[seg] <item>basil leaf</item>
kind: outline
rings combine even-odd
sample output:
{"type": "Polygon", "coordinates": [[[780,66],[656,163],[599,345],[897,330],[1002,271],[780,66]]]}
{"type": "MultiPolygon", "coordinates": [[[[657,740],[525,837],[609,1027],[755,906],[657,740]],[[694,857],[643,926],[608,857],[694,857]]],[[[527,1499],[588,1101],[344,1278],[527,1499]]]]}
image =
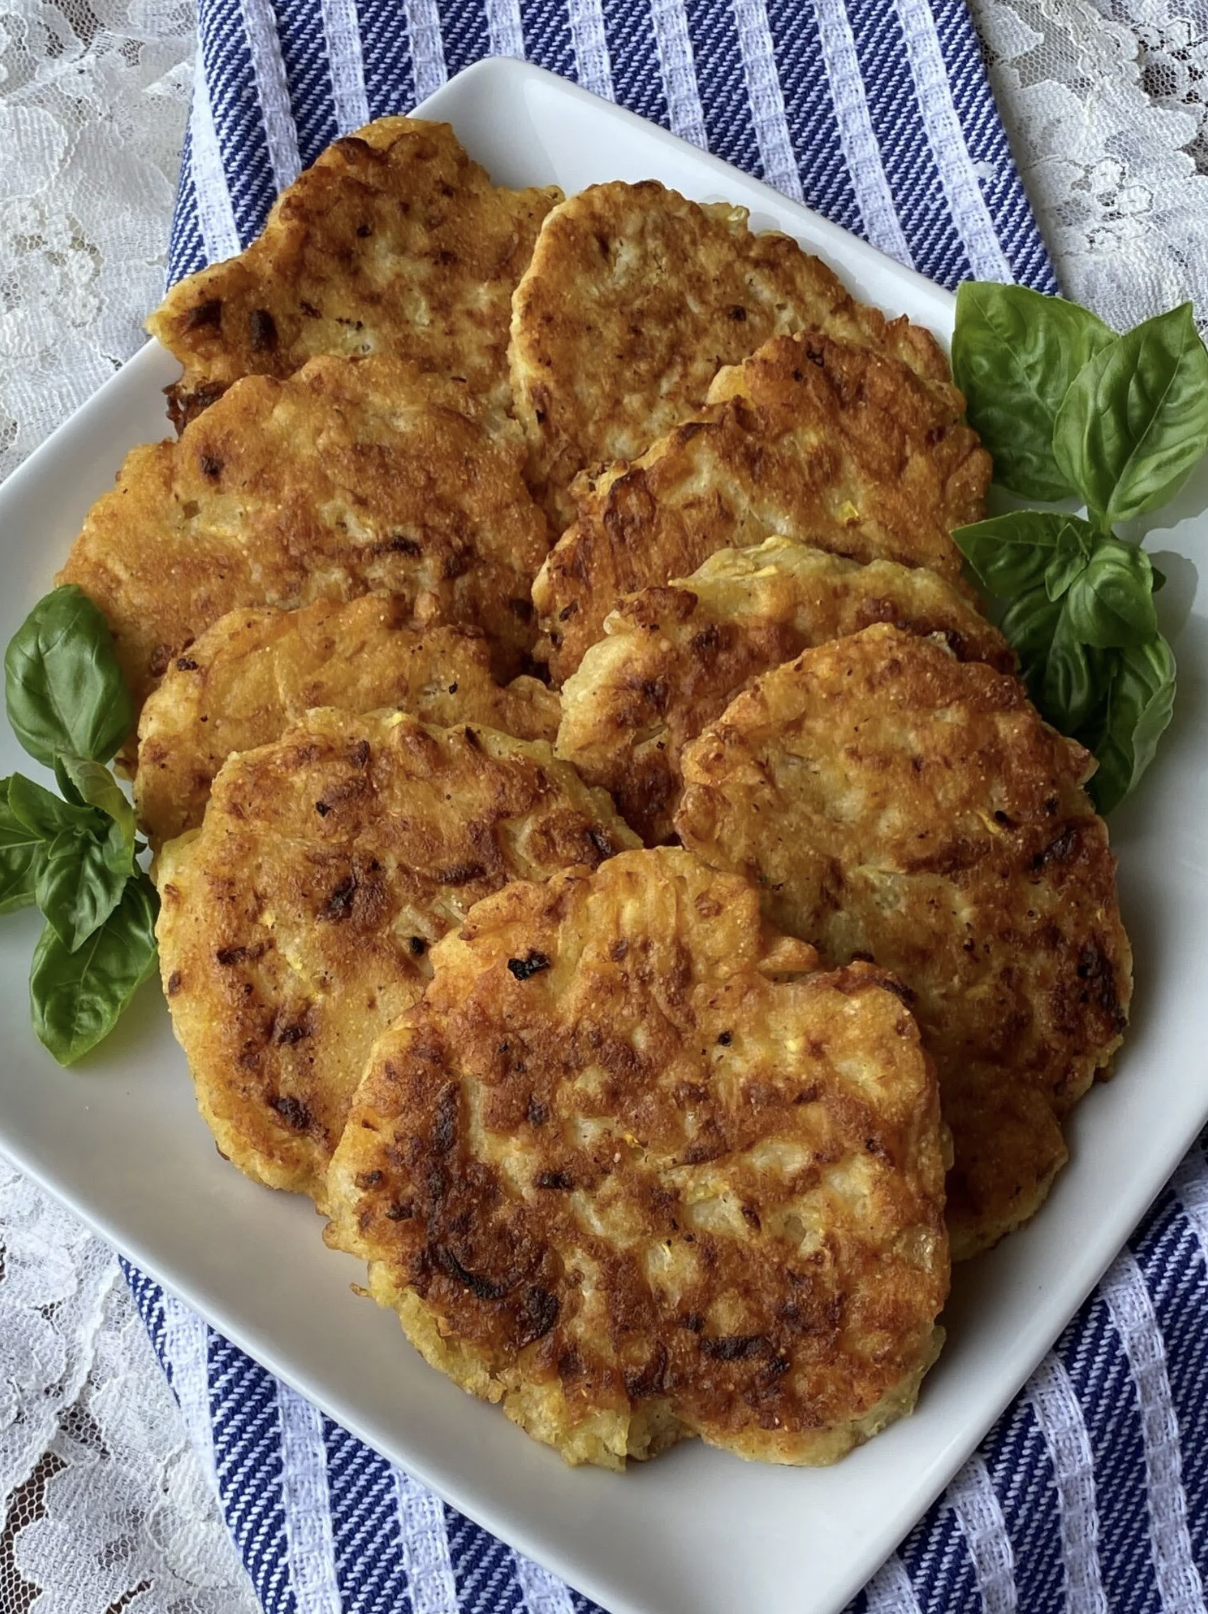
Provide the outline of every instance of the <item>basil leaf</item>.
{"type": "Polygon", "coordinates": [[[102,612],[77,585],[63,585],[41,599],[8,645],[5,661],[7,710],[12,729],[25,750],[49,767],[60,752],[106,763],[117,751],[134,725],[134,710],[117,661],[111,633],[102,612]]]}
{"type": "Polygon", "coordinates": [[[31,1014],[37,1036],[61,1065],[72,1064],[107,1035],[141,983],[154,971],[156,960],[154,925],[159,901],[146,873],[127,881],[121,901],[101,927],[74,953],[67,950],[50,924],[44,930],[35,950],[30,977],[31,1014]]]}
{"type": "Polygon", "coordinates": [[[1139,548],[1109,538],[1101,539],[1084,571],[1072,582],[1064,605],[1071,632],[1086,645],[1102,648],[1142,647],[1157,634],[1157,621],[1153,598],[1153,572],[1147,555],[1139,548]]]}
{"type": "MultiPolygon", "coordinates": [[[[1030,695],[1046,720],[1089,747],[1101,765],[1087,786],[1100,812],[1108,812],[1139,780],[1171,718],[1175,690],[1173,655],[1157,632],[1152,597],[1152,568],[1144,552],[1102,535],[1063,595],[1054,600],[1044,582],[1011,599],[1001,619],[1001,629],[1016,651],[1030,695]]],[[[1061,551],[1049,563],[1056,567],[1061,551]]]]}
{"type": "Polygon", "coordinates": [[[1062,602],[1051,602],[1043,585],[1021,595],[1010,603],[1001,620],[1001,629],[1019,657],[1021,673],[1034,702],[1043,708],[1043,684],[1049,653],[1063,609],[1062,602]]]}
{"type": "Polygon", "coordinates": [[[135,834],[135,821],[132,807],[110,770],[97,762],[64,754],[56,758],[55,770],[62,790],[65,779],[80,800],[99,809],[118,825],[125,840],[133,846],[135,834]]]}
{"type": "Polygon", "coordinates": [[[0,914],[16,911],[36,904],[36,885],[42,852],[41,843],[19,849],[7,846],[0,848],[0,914]]]}
{"type": "Polygon", "coordinates": [[[1075,735],[1086,726],[1103,700],[1110,678],[1103,654],[1079,641],[1070,629],[1067,616],[1063,611],[1046,660],[1038,705],[1045,719],[1066,734],[1075,735]]]}
{"type": "Polygon", "coordinates": [[[1018,511],[955,529],[951,536],[983,587],[991,593],[1008,598],[1043,584],[1047,570],[1059,548],[1064,550],[1063,529],[1072,522],[1076,528],[1087,524],[1059,512],[1018,511]]]}
{"type": "Polygon", "coordinates": [[[993,458],[996,481],[1019,495],[1046,500],[1059,500],[1076,490],[1053,453],[1054,421],[1069,388],[1088,360],[1115,341],[1114,333],[1091,313],[1071,303],[1017,286],[968,282],[958,289],[956,321],[951,354],[955,382],[965,396],[969,420],[993,458]]]}
{"type": "Polygon", "coordinates": [[[124,826],[115,820],[110,820],[107,833],[100,842],[100,848],[106,867],[125,878],[136,872],[136,857],[138,846],[132,834],[128,836],[124,826]]]}
{"type": "Polygon", "coordinates": [[[1145,645],[1114,652],[1115,664],[1103,716],[1090,745],[1099,760],[1099,767],[1087,787],[1100,813],[1108,814],[1136,785],[1155,755],[1158,742],[1171,720],[1176,690],[1176,666],[1169,644],[1158,634],[1145,645]]]}
{"type": "Polygon", "coordinates": [[[1149,511],[1170,499],[1208,448],[1208,357],[1187,304],[1141,324],[1091,359],[1070,387],[1056,418],[1053,443],[1057,464],[1106,527],[1149,511]]]}
{"type": "Polygon", "coordinates": [[[1090,545],[1083,540],[1071,521],[1063,527],[1058,547],[1045,571],[1044,582],[1046,592],[1050,600],[1056,601],[1066,594],[1073,583],[1086,570],[1091,554],[1090,545]]]}
{"type": "Polygon", "coordinates": [[[1047,721],[1066,733],[1074,733],[1090,719],[1107,686],[1102,653],[1084,646],[1070,630],[1063,601],[1052,601],[1042,585],[1012,601],[1003,616],[1000,627],[1020,658],[1021,673],[1032,699],[1047,721]]]}
{"type": "Polygon", "coordinates": [[[64,756],[56,755],[54,762],[54,774],[62,797],[69,805],[82,806],[87,805],[82,795],[76,788],[64,766],[64,756]]]}
{"type": "Polygon", "coordinates": [[[9,778],[0,781],[0,913],[10,912],[34,904],[36,877],[44,845],[42,837],[29,830],[16,818],[8,804],[9,778]]]}
{"type": "Polygon", "coordinates": [[[46,851],[37,876],[36,901],[45,918],[69,952],[74,953],[110,916],[121,900],[129,870],[114,871],[106,857],[104,847],[91,836],[67,830],[55,840],[46,851]]]}
{"type": "Polygon", "coordinates": [[[24,828],[46,842],[53,842],[62,832],[73,830],[87,831],[105,828],[104,819],[93,808],[70,805],[40,785],[20,774],[14,774],[8,781],[7,801],[11,813],[24,828]]]}

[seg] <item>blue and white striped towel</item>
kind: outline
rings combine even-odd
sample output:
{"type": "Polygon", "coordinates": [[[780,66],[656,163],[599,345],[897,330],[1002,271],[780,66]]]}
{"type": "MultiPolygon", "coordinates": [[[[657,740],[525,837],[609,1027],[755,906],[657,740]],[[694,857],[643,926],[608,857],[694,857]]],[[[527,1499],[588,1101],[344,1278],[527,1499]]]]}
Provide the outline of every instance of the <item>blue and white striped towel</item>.
{"type": "MultiPolygon", "coordinates": [[[[246,245],[260,227],[272,196],[338,134],[383,113],[408,109],[460,69],[488,53],[527,56],[711,149],[950,287],[973,274],[1055,289],[1053,272],[1010,156],[963,0],[316,0],[200,0],[201,60],[172,240],[174,278],[246,245]]],[[[1208,1165],[1202,1138],[1116,1264],[982,1447],[852,1607],[933,1614],[1054,1614],[1060,1611],[1202,1614],[1208,1567],[1208,1165]]],[[[229,1525],[267,1614],[589,1614],[593,1605],[439,1501],[287,1389],[137,1271],[127,1269],[132,1290],[217,1488],[229,1525]]]]}

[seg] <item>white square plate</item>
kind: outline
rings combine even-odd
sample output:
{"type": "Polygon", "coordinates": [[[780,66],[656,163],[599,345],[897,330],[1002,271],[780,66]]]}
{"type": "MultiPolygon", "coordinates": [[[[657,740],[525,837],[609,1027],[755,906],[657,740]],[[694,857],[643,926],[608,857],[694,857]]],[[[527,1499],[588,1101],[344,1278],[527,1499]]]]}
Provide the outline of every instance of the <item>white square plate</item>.
{"type": "MultiPolygon", "coordinates": [[[[401,1337],[395,1318],[349,1293],[360,1266],[323,1248],[308,1204],[252,1185],[220,1160],[194,1106],[190,1083],[157,991],[147,988],[110,1040],[76,1071],[60,1071],[36,1043],[26,1017],[26,974],[39,919],[24,913],[0,924],[0,998],[11,1006],[0,1034],[0,1147],[220,1330],[346,1426],[491,1530],[542,1561],[617,1614],[824,1614],[842,1606],[917,1519],[1003,1409],[1107,1265],[1208,1115],[1208,843],[1205,713],[1208,621],[1190,606],[1196,575],[1190,561],[1169,559],[1161,605],[1181,664],[1177,719],[1144,786],[1114,819],[1124,907],[1137,955],[1136,1020],[1115,1081],[1090,1093],[1071,1126],[1072,1160],[1035,1225],[957,1274],[945,1353],[925,1384],[918,1412],[827,1472],[753,1466],[693,1442],[623,1476],[565,1469],[557,1457],[426,1367],[401,1337]]],[[[569,193],[597,180],[658,178],[695,198],[745,204],[756,228],[783,228],[830,262],[860,296],[949,336],[953,299],[847,234],[699,150],[541,71],[511,60],[479,63],[440,90],[419,111],[450,121],[470,151],[503,184],[559,184],[569,193]]],[[[48,587],[90,503],[109,484],[127,448],[166,433],[161,389],[177,371],[163,350],[148,345],[0,489],[0,644],[48,587]]],[[[1179,523],[1153,547],[1194,555],[1207,535],[1208,472],[1178,500],[1179,523]]],[[[0,770],[32,767],[6,730],[0,738],[0,770]]]]}

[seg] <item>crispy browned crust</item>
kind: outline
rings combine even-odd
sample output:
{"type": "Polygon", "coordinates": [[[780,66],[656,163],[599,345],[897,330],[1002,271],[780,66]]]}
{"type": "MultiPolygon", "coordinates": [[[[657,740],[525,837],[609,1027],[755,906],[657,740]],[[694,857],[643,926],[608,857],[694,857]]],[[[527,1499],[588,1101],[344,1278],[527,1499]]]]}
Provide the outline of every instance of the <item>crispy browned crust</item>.
{"type": "Polygon", "coordinates": [[[855,302],[829,268],[783,233],[750,233],[745,209],[724,204],[702,207],[651,181],[597,185],[569,198],[548,215],[513,303],[511,362],[517,414],[530,438],[532,479],[555,522],[566,526],[575,514],[567,491],[576,474],[609,461],[634,459],[670,428],[699,411],[719,367],[739,363],[772,336],[813,329],[896,356],[927,380],[947,381],[947,363],[930,333],[855,302]]]}
{"type": "Polygon", "coordinates": [[[161,970],[174,1028],[190,1063],[200,1107],[223,1153],[257,1181],[322,1197],[325,1171],[374,1037],[420,996],[429,972],[427,947],[460,921],[472,903],[516,878],[540,879],[571,864],[595,863],[636,842],[603,792],[589,790],[544,742],[521,742],[484,728],[436,729],[401,713],[352,714],[321,708],[272,744],[232,759],[219,771],[202,828],[164,847],[156,870],[162,903],[158,929],[161,970]]]}
{"type": "Polygon", "coordinates": [[[270,743],[310,708],[332,706],[354,713],[395,706],[433,724],[479,723],[525,740],[554,740],[560,713],[559,697],[533,677],[521,677],[502,687],[491,677],[489,644],[479,632],[447,626],[415,627],[406,601],[394,596],[368,595],[347,603],[319,601],[294,613],[251,609],[228,613],[175,659],[142,710],[134,798],[140,823],[155,846],[200,824],[214,776],[228,756],[270,743]]]}
{"type": "Polygon", "coordinates": [[[1107,832],[1082,788],[1093,764],[1087,752],[1043,723],[1019,682],[889,626],[874,626],[853,637],[811,650],[760,679],[683,753],[684,795],[674,822],[685,843],[708,860],[758,881],[769,920],[838,961],[869,956],[903,980],[937,1068],[956,1160],[947,1185],[954,1259],[991,1245],[1034,1214],[1067,1154],[1060,1123],[1121,1042],[1131,993],[1131,951],[1121,923],[1107,832]]]}
{"type": "Polygon", "coordinates": [[[448,125],[390,116],[336,141],[278,198],[260,237],[241,254],[181,281],[148,321],[148,329],[186,366],[183,378],[171,391],[178,425],[188,421],[242,375],[288,376],[316,355],[386,354],[456,378],[504,413],[511,407],[506,350],[512,293],[529,260],[540,222],[562,194],[555,188],[514,191],[493,187],[485,171],[467,157],[448,125]]]}
{"type": "Polygon", "coordinates": [[[961,557],[949,535],[952,528],[981,518],[991,461],[963,421],[963,398],[953,387],[922,381],[909,367],[892,358],[817,335],[774,338],[744,364],[719,378],[719,398],[694,421],[678,426],[632,465],[615,465],[576,488],[579,517],[551,551],[532,590],[552,674],[560,682],[573,673],[588,646],[601,637],[604,618],[622,594],[689,574],[719,548],[755,544],[776,533],[860,561],[887,559],[908,566],[927,566],[956,583],[961,578],[961,557]]]}
{"type": "Polygon", "coordinates": [[[893,979],[867,964],[819,973],[816,953],[763,927],[754,889],[676,849],[618,855],[595,872],[574,869],[542,887],[517,883],[484,902],[434,952],[435,977],[422,1003],[379,1041],[332,1167],[330,1243],[369,1258],[373,1295],[393,1307],[426,1358],[572,1460],[618,1467],[692,1434],[745,1456],[786,1463],[830,1462],[910,1407],[939,1343],[935,1321],[949,1282],[942,1204],[945,1144],[933,1071],[893,979]]]}
{"type": "Polygon", "coordinates": [[[680,757],[683,746],[718,716],[749,681],[812,646],[884,621],[921,635],[939,634],[960,659],[981,659],[1005,672],[1015,671],[1016,659],[1005,639],[955,588],[925,568],[905,568],[887,560],[861,564],[779,537],[752,548],[720,550],[689,578],[627,596],[605,621],[605,637],[591,647],[562,690],[562,718],[555,749],[589,781],[610,791],[627,821],[649,845],[672,840],[681,782],[680,757]]]}
{"type": "Polygon", "coordinates": [[[137,448],[127,457],[115,489],[96,502],[57,580],[78,583],[107,614],[124,674],[139,705],[174,659],[221,616],[243,606],[295,609],[316,599],[345,600],[372,591],[399,594],[422,614],[482,629],[494,648],[495,671],[505,677],[519,670],[532,639],[530,583],[548,547],[547,528],[522,479],[523,451],[516,428],[489,431],[462,386],[388,359],[318,358],[289,381],[253,376],[238,383],[186,429],[180,440],[137,448]]]}

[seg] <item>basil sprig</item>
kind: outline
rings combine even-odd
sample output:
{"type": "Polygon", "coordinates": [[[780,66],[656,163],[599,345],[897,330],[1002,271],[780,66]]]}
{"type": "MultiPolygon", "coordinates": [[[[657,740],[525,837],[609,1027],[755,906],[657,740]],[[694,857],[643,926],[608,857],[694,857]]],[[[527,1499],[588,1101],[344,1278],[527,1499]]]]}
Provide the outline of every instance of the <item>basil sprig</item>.
{"type": "Polygon", "coordinates": [[[112,638],[102,613],[80,587],[65,584],[42,599],[11,640],[5,656],[6,704],[11,726],[23,748],[38,761],[53,768],[59,755],[72,755],[105,764],[115,755],[134,725],[133,706],[113,650],[112,638]]]}
{"type": "Polygon", "coordinates": [[[1115,341],[1114,333],[1092,314],[1074,304],[1024,288],[968,281],[959,288],[952,351],[953,376],[965,396],[970,422],[994,460],[996,481],[1021,497],[1050,501],[1065,498],[1076,491],[1056,461],[1052,445],[1056,417],[1070,387],[1090,358],[1115,341]]]}
{"type": "Polygon", "coordinates": [[[1085,519],[1056,512],[1019,511],[958,530],[952,535],[985,590],[1008,601],[1000,625],[1019,656],[1022,675],[1038,708],[1057,726],[1086,745],[1101,763],[1089,786],[1100,812],[1108,812],[1132,788],[1151,759],[1172,712],[1175,683],[1174,658],[1158,629],[1153,597],[1157,580],[1145,551],[1101,532],[1085,519]]]}
{"type": "Polygon", "coordinates": [[[1055,419],[1052,443],[1058,465],[1097,523],[1107,531],[1113,524],[1155,510],[1175,495],[1208,447],[1208,355],[1196,329],[1190,302],[1140,325],[1098,352],[1080,371],[1066,393],[1055,419]]]}
{"type": "Polygon", "coordinates": [[[37,1036],[61,1064],[71,1064],[107,1035],[138,987],[155,970],[157,893],[136,859],[144,847],[136,838],[132,807],[106,764],[116,753],[133,725],[133,710],[103,614],[79,588],[68,584],[43,597],[11,641],[5,659],[7,711],[16,737],[33,757],[53,768],[60,796],[18,773],[0,781],[0,913],[36,904],[47,921],[34,953],[30,977],[31,1016],[37,1036]]]}
{"type": "Polygon", "coordinates": [[[1163,581],[1143,551],[1114,534],[1115,524],[1152,511],[1174,496],[1208,448],[1208,357],[1187,303],[1118,337],[1092,314],[1069,303],[1014,286],[969,282],[959,290],[952,354],[955,378],[966,395],[969,418],[994,458],[996,481],[1017,495],[1044,500],[1078,498],[1086,505],[1087,518],[1051,511],[1016,511],[954,532],[955,541],[984,588],[1001,602],[1001,627],[1018,654],[1031,695],[1046,719],[1090,748],[1100,764],[1089,786],[1100,812],[1108,812],[1138,783],[1171,719],[1176,685],[1174,656],[1158,628],[1153,596],[1163,581]]]}

